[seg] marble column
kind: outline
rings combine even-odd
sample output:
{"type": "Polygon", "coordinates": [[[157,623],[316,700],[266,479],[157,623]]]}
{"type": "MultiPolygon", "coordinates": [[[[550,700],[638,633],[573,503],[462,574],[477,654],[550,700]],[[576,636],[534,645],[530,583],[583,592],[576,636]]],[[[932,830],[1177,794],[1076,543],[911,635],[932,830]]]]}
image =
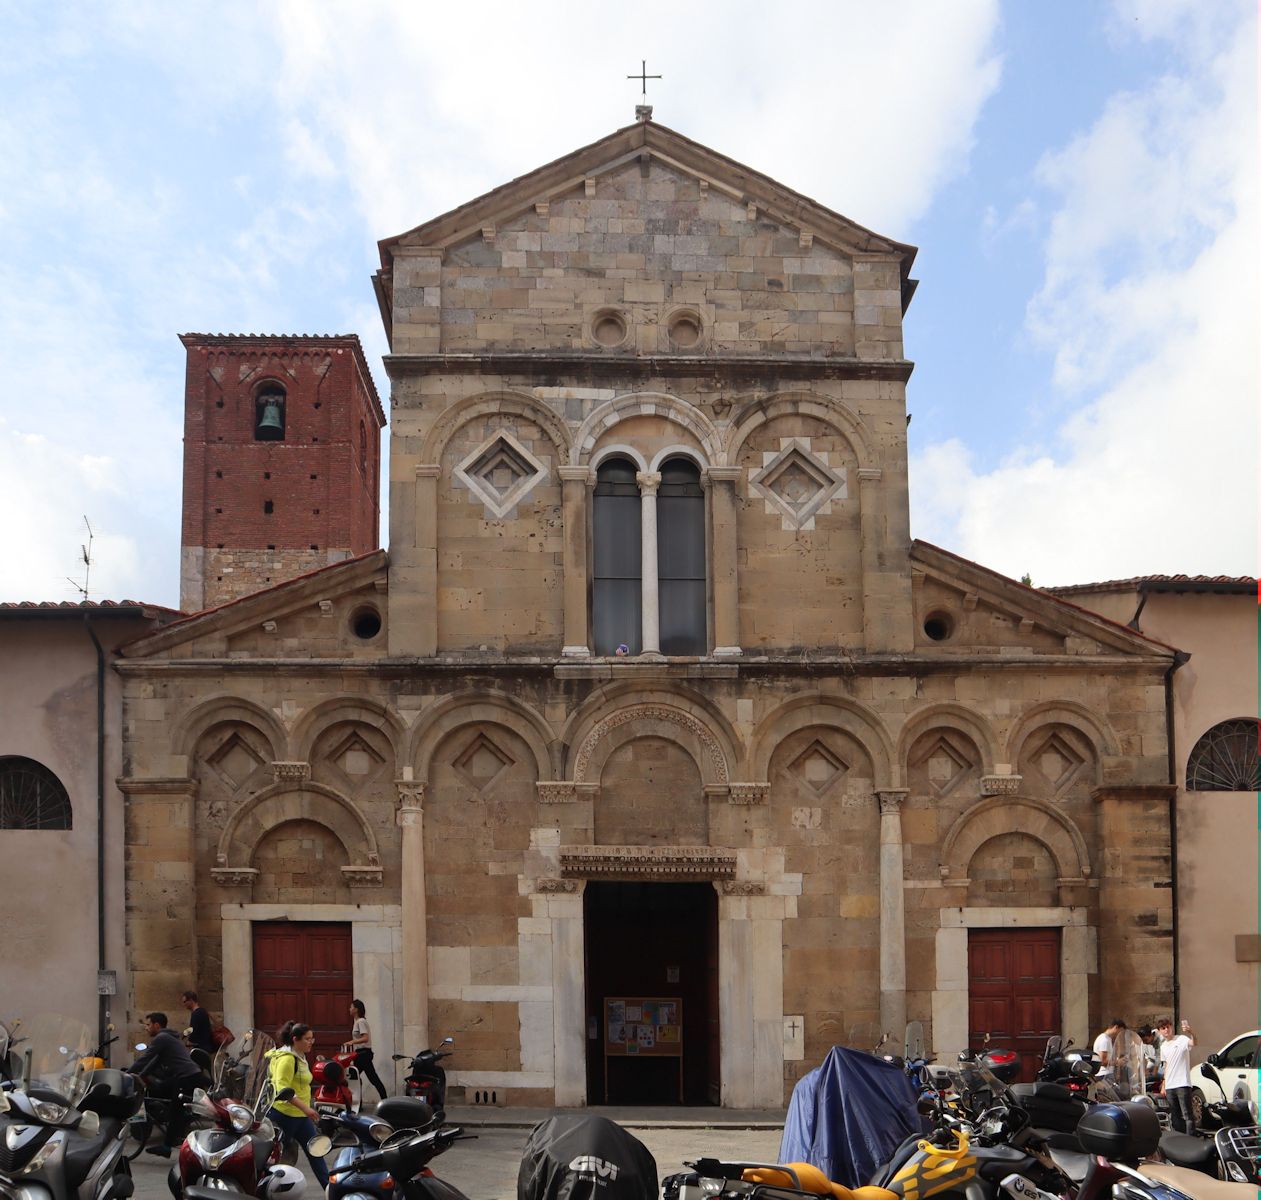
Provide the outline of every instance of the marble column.
{"type": "Polygon", "coordinates": [[[584,658],[590,655],[588,622],[587,532],[588,494],[594,475],[589,467],[565,465],[557,468],[562,484],[563,524],[564,619],[562,656],[584,658]]]}
{"type": "Polygon", "coordinates": [[[641,631],[641,654],[660,656],[659,629],[659,590],[656,510],[657,490],[661,482],[661,474],[656,472],[640,472],[635,476],[641,492],[641,631]]]}
{"type": "Polygon", "coordinates": [[[880,1008],[882,1029],[897,1035],[904,1029],[906,1020],[905,911],[904,888],[904,853],[900,812],[907,793],[907,789],[884,789],[877,792],[880,808],[880,1008]]]}
{"type": "Polygon", "coordinates": [[[708,467],[705,476],[710,492],[712,538],[711,557],[713,606],[713,655],[718,656],[740,656],[742,652],[739,642],[736,485],[743,472],[741,467],[708,467]]]}
{"type": "Polygon", "coordinates": [[[402,830],[401,932],[403,971],[403,1044],[407,1047],[429,1045],[428,1012],[427,917],[423,816],[424,782],[409,779],[396,780],[398,800],[397,821],[402,830]]]}

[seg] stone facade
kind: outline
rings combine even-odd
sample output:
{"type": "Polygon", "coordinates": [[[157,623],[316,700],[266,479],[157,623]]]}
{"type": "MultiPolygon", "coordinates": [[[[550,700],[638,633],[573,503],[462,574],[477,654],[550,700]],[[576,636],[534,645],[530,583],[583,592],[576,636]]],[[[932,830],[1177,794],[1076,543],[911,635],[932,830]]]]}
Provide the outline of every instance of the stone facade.
{"type": "Polygon", "coordinates": [[[968,930],[1027,926],[1060,929],[1062,1024],[1080,1043],[1104,1005],[1170,992],[1168,913],[1149,897],[1169,876],[1168,843],[1148,821],[1167,776],[1164,646],[908,537],[903,319],[913,253],[662,127],[642,122],[384,244],[377,287],[392,345],[391,545],[180,623],[128,647],[124,661],[134,1007],[168,994],[192,957],[203,989],[232,1023],[249,1024],[248,921],[337,919],[353,924],[357,991],[395,1023],[377,1034],[386,1049],[410,1050],[448,1031],[460,1040],[454,1083],[515,1103],[583,1103],[590,1095],[584,892],[605,881],[710,882],[718,902],[712,966],[718,1035],[714,1098],[730,1106],[770,1105],[856,1023],[922,1020],[940,1053],[968,1042],[968,930]],[[642,656],[595,657],[592,492],[599,466],[616,458],[634,465],[642,514],[642,656]],[[679,458],[696,467],[704,487],[704,653],[672,658],[654,652],[660,604],[655,516],[661,468],[679,458]],[[377,611],[381,630],[363,638],[352,614],[377,611]]]}

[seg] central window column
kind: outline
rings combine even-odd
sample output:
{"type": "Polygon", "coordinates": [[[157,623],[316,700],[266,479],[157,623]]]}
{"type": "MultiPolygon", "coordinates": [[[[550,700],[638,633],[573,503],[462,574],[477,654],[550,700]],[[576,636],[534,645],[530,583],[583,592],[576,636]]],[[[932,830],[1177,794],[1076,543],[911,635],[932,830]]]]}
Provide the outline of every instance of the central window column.
{"type": "Polygon", "coordinates": [[[662,479],[660,472],[638,472],[635,477],[641,493],[641,520],[642,656],[660,656],[658,563],[656,512],[657,491],[662,479]]]}

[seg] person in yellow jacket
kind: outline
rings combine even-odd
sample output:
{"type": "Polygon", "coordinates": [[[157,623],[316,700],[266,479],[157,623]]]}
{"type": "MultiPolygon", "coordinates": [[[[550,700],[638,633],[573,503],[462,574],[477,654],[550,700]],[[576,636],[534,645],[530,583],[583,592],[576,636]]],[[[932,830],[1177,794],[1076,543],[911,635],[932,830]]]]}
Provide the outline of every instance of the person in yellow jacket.
{"type": "MultiPolygon", "coordinates": [[[[278,1046],[267,1053],[270,1081],[275,1093],[290,1087],[295,1093],[291,1100],[274,1102],[267,1115],[286,1141],[298,1141],[305,1149],[309,1141],[316,1136],[318,1115],[311,1105],[312,1073],[306,1057],[314,1047],[315,1034],[309,1025],[288,1021],[278,1033],[278,1046]]],[[[328,1169],[323,1159],[312,1156],[308,1149],[307,1156],[321,1188],[327,1188],[329,1180],[328,1169]]]]}

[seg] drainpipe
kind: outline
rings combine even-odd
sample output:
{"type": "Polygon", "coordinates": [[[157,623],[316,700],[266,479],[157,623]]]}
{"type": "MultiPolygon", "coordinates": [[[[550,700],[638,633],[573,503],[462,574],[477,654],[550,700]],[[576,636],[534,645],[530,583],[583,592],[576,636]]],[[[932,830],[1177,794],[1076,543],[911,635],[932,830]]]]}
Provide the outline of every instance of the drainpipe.
{"type": "Polygon", "coordinates": [[[1179,890],[1178,885],[1177,758],[1174,734],[1173,674],[1190,659],[1191,654],[1176,650],[1173,660],[1165,675],[1165,695],[1168,762],[1168,777],[1172,790],[1169,800],[1171,894],[1172,918],[1171,925],[1172,947],[1172,1017],[1177,1030],[1180,1008],[1179,890]]]}
{"type": "MultiPolygon", "coordinates": [[[[96,838],[97,860],[97,929],[98,973],[106,971],[105,858],[105,653],[88,617],[85,613],[85,627],[95,648],[97,660],[97,757],[96,838]]],[[[104,1045],[107,1037],[108,1011],[109,997],[101,992],[98,998],[98,1044],[104,1045]]],[[[109,1063],[110,1050],[106,1046],[105,1057],[109,1063]]]]}

